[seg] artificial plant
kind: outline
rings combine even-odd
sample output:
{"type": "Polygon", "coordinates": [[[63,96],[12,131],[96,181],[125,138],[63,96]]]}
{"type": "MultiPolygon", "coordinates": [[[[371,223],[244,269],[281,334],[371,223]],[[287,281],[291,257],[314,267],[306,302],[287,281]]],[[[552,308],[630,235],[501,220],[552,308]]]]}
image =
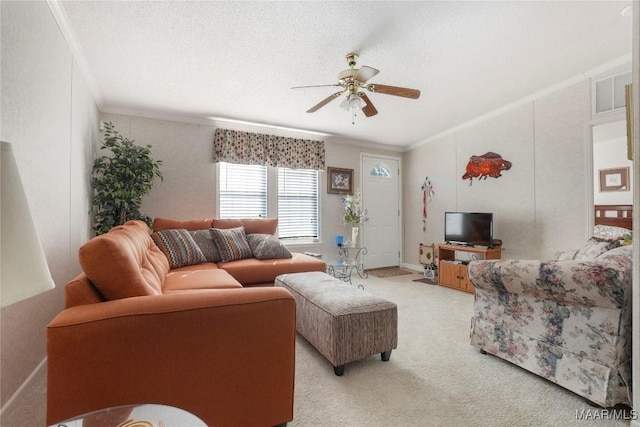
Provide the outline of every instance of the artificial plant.
{"type": "Polygon", "coordinates": [[[96,234],[104,234],[113,227],[135,219],[142,220],[151,226],[151,218],[141,213],[140,209],[143,197],[150,192],[156,178],[163,179],[160,170],[161,160],[154,160],[151,154],[151,145],[142,146],[134,144],[134,140],[123,137],[115,128],[112,122],[104,123],[104,139],[100,150],[110,150],[111,154],[102,156],[96,159],[93,166],[91,182],[93,188],[92,207],[91,211],[93,215],[92,227],[96,234]]]}

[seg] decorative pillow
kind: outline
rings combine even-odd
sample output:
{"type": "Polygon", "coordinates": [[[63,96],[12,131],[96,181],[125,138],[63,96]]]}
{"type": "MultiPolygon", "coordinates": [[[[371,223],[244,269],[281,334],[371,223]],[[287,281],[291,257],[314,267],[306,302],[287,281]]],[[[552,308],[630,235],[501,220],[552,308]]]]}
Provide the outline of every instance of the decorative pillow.
{"type": "Polygon", "coordinates": [[[580,260],[585,261],[592,260],[604,253],[612,249],[616,248],[620,246],[620,240],[609,240],[593,237],[576,253],[574,260],[580,260]]]}
{"type": "Polygon", "coordinates": [[[172,229],[168,230],[158,231],[151,234],[152,239],[161,251],[162,251],[169,261],[170,268],[177,268],[189,265],[197,264],[206,262],[204,255],[192,237],[186,229],[172,229]]]}
{"type": "Polygon", "coordinates": [[[602,239],[613,240],[620,240],[624,238],[623,236],[631,234],[631,230],[622,227],[602,225],[594,225],[594,237],[602,239]]]}
{"type": "Polygon", "coordinates": [[[210,232],[217,247],[223,262],[228,262],[236,260],[244,259],[253,257],[253,255],[245,234],[244,227],[236,227],[236,228],[223,229],[211,228],[210,232]]]}
{"type": "Polygon", "coordinates": [[[223,260],[214,241],[209,228],[204,230],[189,231],[189,233],[193,238],[196,243],[202,252],[207,262],[217,263],[223,260]]]}
{"type": "Polygon", "coordinates": [[[286,248],[278,238],[269,234],[261,234],[258,233],[254,234],[247,234],[247,240],[248,242],[254,257],[258,259],[276,259],[291,258],[292,256],[291,252],[286,248]]]}

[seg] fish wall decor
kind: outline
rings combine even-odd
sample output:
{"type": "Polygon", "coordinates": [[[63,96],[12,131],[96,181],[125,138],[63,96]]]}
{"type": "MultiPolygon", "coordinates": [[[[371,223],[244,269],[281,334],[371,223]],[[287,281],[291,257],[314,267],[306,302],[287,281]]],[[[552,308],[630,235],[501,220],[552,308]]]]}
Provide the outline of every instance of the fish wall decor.
{"type": "Polygon", "coordinates": [[[501,176],[501,171],[511,169],[512,163],[502,158],[498,153],[488,152],[480,156],[472,155],[466,167],[466,173],[462,176],[462,180],[469,179],[471,186],[473,178],[484,179],[491,177],[497,178],[501,176]]]}

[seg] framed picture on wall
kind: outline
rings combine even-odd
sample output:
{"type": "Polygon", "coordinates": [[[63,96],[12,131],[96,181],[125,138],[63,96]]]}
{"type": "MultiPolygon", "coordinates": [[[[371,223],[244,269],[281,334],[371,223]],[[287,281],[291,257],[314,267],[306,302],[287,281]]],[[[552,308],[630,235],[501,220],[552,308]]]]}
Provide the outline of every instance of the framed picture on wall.
{"type": "Polygon", "coordinates": [[[354,169],[347,169],[331,167],[327,167],[327,193],[338,194],[353,194],[353,177],[354,169]]]}
{"type": "Polygon", "coordinates": [[[630,191],[629,182],[629,167],[620,167],[622,168],[600,169],[599,172],[600,192],[621,191],[630,191]]]}

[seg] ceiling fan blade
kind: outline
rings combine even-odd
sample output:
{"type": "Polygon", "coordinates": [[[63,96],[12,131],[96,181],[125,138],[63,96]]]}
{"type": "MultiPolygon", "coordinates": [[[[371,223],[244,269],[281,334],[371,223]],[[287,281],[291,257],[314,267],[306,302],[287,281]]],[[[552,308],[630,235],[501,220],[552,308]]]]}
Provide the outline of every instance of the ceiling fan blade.
{"type": "Polygon", "coordinates": [[[364,101],[366,104],[362,109],[362,111],[366,117],[370,117],[375,115],[379,113],[378,112],[366,94],[360,91],[359,95],[364,101]]]}
{"type": "Polygon", "coordinates": [[[340,84],[327,84],[323,85],[315,85],[301,86],[291,87],[291,89],[311,88],[324,87],[342,87],[342,85],[340,84]]]}
{"type": "Polygon", "coordinates": [[[379,70],[366,66],[362,66],[358,71],[353,78],[358,81],[362,83],[364,83],[379,73],[379,70]]]}
{"type": "Polygon", "coordinates": [[[312,113],[318,110],[333,100],[341,95],[345,91],[340,91],[331,95],[320,102],[305,112],[309,113],[312,113]]]}
{"type": "Polygon", "coordinates": [[[420,91],[416,89],[411,89],[407,88],[384,85],[378,84],[370,84],[366,86],[366,89],[372,92],[398,96],[405,97],[413,99],[418,99],[420,95],[420,91]]]}

